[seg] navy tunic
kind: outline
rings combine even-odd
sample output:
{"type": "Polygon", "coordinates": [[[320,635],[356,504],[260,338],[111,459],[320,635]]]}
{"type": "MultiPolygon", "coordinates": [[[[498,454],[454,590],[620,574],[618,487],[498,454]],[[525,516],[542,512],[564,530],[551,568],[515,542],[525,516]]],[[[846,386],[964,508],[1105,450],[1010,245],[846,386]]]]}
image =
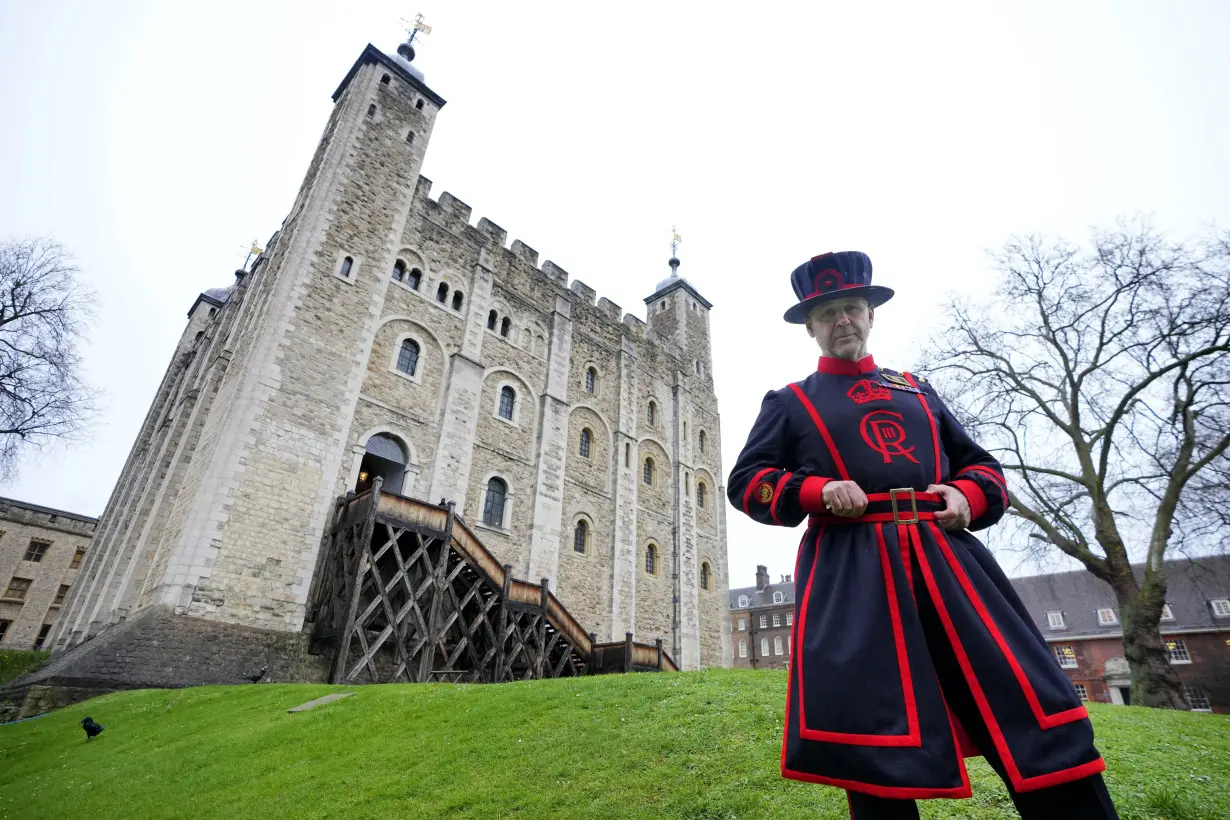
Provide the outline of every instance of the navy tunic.
{"type": "Polygon", "coordinates": [[[817,373],[768,395],[728,483],[730,503],[760,523],[791,528],[810,518],[798,552],[795,576],[796,599],[781,767],[783,775],[889,798],[968,797],[971,791],[963,759],[967,740],[946,704],[928,650],[915,601],[922,594],[930,597],[1014,789],[1028,792],[1103,771],[1085,708],[990,551],[966,530],[946,532],[932,519],[943,500],[922,492],[933,483],[958,487],[971,503],[971,531],[993,525],[1005,512],[1008,491],[999,463],[969,437],[927,382],[878,368],[870,356],[859,362],[822,358],[817,373]],[[853,480],[870,496],[868,511],[856,522],[826,513],[820,491],[829,480],[853,480]]]}

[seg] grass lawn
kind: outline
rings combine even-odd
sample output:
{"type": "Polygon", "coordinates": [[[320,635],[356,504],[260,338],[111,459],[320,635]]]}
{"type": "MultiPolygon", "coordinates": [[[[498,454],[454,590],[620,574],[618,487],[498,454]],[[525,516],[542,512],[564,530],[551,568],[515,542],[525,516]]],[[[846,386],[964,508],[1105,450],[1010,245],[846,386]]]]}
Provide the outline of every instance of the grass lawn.
{"type": "MultiPolygon", "coordinates": [[[[695,673],[619,675],[487,686],[438,684],[345,687],[270,684],[115,693],[27,722],[0,727],[0,818],[329,818],[402,817],[530,818],[557,817],[640,818],[846,818],[844,795],[837,790],[780,779],[778,761],[785,680],[784,672],[713,670],[695,673]],[[290,715],[285,710],[333,690],[358,693],[312,712],[290,715]],[[88,745],[77,721],[87,714],[109,728],[88,745]]],[[[1109,764],[1108,781],[1124,820],[1223,820],[1230,817],[1230,717],[1093,705],[1097,741],[1109,764]]],[[[974,799],[924,802],[923,817],[995,819],[1016,817],[999,780],[981,760],[970,760],[974,799]]]]}
{"type": "Polygon", "coordinates": [[[50,656],[50,652],[14,650],[0,650],[0,686],[39,666],[50,656]]]}

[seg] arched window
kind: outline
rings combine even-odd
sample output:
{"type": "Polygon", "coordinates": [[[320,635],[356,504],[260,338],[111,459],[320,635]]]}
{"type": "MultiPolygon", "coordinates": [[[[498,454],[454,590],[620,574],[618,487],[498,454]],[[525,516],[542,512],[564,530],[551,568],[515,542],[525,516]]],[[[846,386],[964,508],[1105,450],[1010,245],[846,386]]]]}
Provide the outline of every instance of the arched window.
{"type": "Polygon", "coordinates": [[[424,106],[424,100],[420,98],[416,102],[415,106],[416,110],[423,110],[424,106]]]}
{"type": "Polygon", "coordinates": [[[510,421],[514,419],[514,414],[516,395],[515,390],[510,386],[501,387],[498,411],[500,417],[510,421]]]}
{"type": "Polygon", "coordinates": [[[700,430],[698,437],[698,443],[700,453],[705,453],[706,443],[706,434],[704,430],[700,430]]]}
{"type": "Polygon", "coordinates": [[[700,571],[700,588],[703,590],[709,590],[711,581],[711,571],[708,562],[704,562],[701,566],[700,571]]]}
{"type": "Polygon", "coordinates": [[[656,424],[657,407],[655,402],[650,401],[647,410],[647,423],[651,426],[656,424]]]}
{"type": "Polygon", "coordinates": [[[657,545],[650,543],[646,549],[645,570],[649,575],[657,575],[657,545]]]}
{"type": "Polygon", "coordinates": [[[779,604],[784,602],[784,594],[778,590],[773,593],[773,603],[779,604]]]}
{"type": "Polygon", "coordinates": [[[382,75],[380,82],[381,85],[389,85],[390,81],[390,75],[386,73],[382,75]]]}
{"type": "Polygon", "coordinates": [[[418,361],[421,350],[419,344],[412,339],[404,339],[401,344],[398,355],[396,368],[401,372],[411,376],[415,375],[417,368],[418,361]]]}
{"type": "Polygon", "coordinates": [[[738,608],[747,608],[749,601],[748,596],[744,595],[741,595],[738,600],[738,608]]]}
{"type": "Polygon", "coordinates": [[[437,288],[436,297],[437,302],[441,303],[445,303],[447,299],[449,288],[447,284],[442,281],[437,288]]]}
{"type": "Polygon", "coordinates": [[[588,551],[589,531],[588,523],[583,519],[577,522],[574,532],[574,539],[573,548],[575,552],[584,554],[588,551]]]}
{"type": "Polygon", "coordinates": [[[654,475],[654,463],[652,458],[646,458],[643,467],[643,483],[652,487],[654,475]]]}
{"type": "Polygon", "coordinates": [[[487,329],[491,330],[495,330],[498,320],[498,315],[496,310],[490,310],[487,320],[487,329]]]}
{"type": "Polygon", "coordinates": [[[747,658],[747,642],[744,640],[740,640],[738,646],[739,658],[747,658]]]}
{"type": "Polygon", "coordinates": [[[392,279],[396,281],[403,281],[406,273],[406,263],[400,259],[397,259],[392,270],[392,279]]]}
{"type": "Polygon", "coordinates": [[[596,389],[596,382],[597,376],[596,369],[592,367],[589,367],[586,372],[585,379],[585,388],[587,393],[594,394],[596,389]]]}
{"type": "Polygon", "coordinates": [[[700,508],[704,508],[706,499],[706,484],[702,481],[698,481],[696,493],[697,506],[700,508]]]}
{"type": "Polygon", "coordinates": [[[462,308],[464,299],[462,291],[455,291],[452,300],[452,309],[459,312],[462,308]]]}
{"type": "Polygon", "coordinates": [[[501,320],[500,333],[501,336],[507,338],[509,335],[511,328],[511,319],[506,316],[501,320]]]}
{"type": "Polygon", "coordinates": [[[584,458],[589,458],[590,454],[592,438],[592,432],[587,428],[583,428],[580,435],[579,454],[584,458]]]}
{"type": "Polygon", "coordinates": [[[769,643],[768,638],[762,638],[760,647],[761,657],[768,657],[769,653],[769,643]]]}
{"type": "Polygon", "coordinates": [[[484,524],[498,527],[503,525],[505,506],[507,495],[507,485],[501,478],[491,478],[488,482],[485,496],[482,520],[484,524]]]}
{"type": "Polygon", "coordinates": [[[338,274],[349,279],[353,265],[353,258],[349,256],[345,256],[338,274]]]}
{"type": "Polygon", "coordinates": [[[406,279],[406,284],[412,289],[417,291],[419,289],[423,275],[421,270],[417,268],[410,269],[410,271],[406,279]]]}
{"type": "Polygon", "coordinates": [[[779,656],[783,654],[783,644],[782,640],[780,636],[774,638],[774,654],[779,656]]]}
{"type": "Polygon", "coordinates": [[[382,492],[398,494],[402,493],[407,461],[407,453],[403,442],[395,436],[385,433],[379,433],[370,437],[365,446],[365,452],[361,462],[356,491],[362,492],[368,489],[377,477],[381,477],[383,481],[382,492]]]}

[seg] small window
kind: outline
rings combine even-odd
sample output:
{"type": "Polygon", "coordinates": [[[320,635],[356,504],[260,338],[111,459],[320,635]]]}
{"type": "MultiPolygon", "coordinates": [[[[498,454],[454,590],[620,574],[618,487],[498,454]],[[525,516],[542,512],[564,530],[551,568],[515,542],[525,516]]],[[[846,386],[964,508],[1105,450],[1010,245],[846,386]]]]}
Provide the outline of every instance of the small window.
{"type": "Polygon", "coordinates": [[[652,486],[654,477],[654,463],[652,458],[646,458],[643,467],[643,482],[645,485],[652,486]]]}
{"type": "Polygon", "coordinates": [[[419,289],[423,275],[421,270],[417,268],[410,269],[410,271],[406,279],[406,284],[412,289],[417,291],[419,289]]]}
{"type": "Polygon", "coordinates": [[[507,385],[501,388],[499,401],[498,414],[501,418],[511,421],[514,417],[516,395],[514,389],[507,385]]]}
{"type": "Polygon", "coordinates": [[[761,638],[761,644],[760,651],[762,657],[768,657],[769,653],[769,643],[768,638],[761,638]]]}
{"type": "Polygon", "coordinates": [[[703,481],[698,481],[696,493],[697,506],[704,509],[706,501],[706,494],[707,490],[706,485],[703,481]]]}
{"type": "Polygon", "coordinates": [[[698,445],[700,453],[704,453],[706,448],[706,434],[704,430],[700,430],[698,437],[698,445]]]}
{"type": "Polygon", "coordinates": [[[594,394],[596,389],[596,384],[597,374],[595,368],[590,367],[586,369],[585,382],[585,389],[587,393],[594,394]]]}
{"type": "Polygon", "coordinates": [[[1064,629],[1065,627],[1063,612],[1047,612],[1048,626],[1052,629],[1064,629]]]}
{"type": "Polygon", "coordinates": [[[1069,645],[1061,645],[1055,647],[1055,655],[1061,667],[1066,668],[1078,668],[1078,663],[1077,658],[1073,647],[1069,645]]]}
{"type": "Polygon", "coordinates": [[[781,636],[773,638],[774,644],[774,655],[779,656],[783,655],[783,642],[781,636]]]}
{"type": "Polygon", "coordinates": [[[1164,604],[1161,615],[1160,620],[1167,621],[1172,621],[1176,619],[1169,604],[1164,604]]]}
{"type": "Polygon", "coordinates": [[[759,617],[759,627],[763,629],[768,628],[768,616],[763,615],[759,617]]]}
{"type": "Polygon", "coordinates": [[[422,110],[424,106],[424,102],[421,98],[416,101],[415,110],[422,110]]]}
{"type": "Polygon", "coordinates": [[[1097,611],[1099,625],[1113,625],[1118,623],[1117,617],[1113,608],[1100,608],[1097,611]]]}
{"type": "Polygon", "coordinates": [[[694,369],[697,376],[701,375],[701,366],[698,360],[694,362],[694,369]]]}
{"type": "Polygon", "coordinates": [[[772,624],[774,628],[781,628],[781,618],[780,614],[774,614],[772,617],[772,624]]]}
{"type": "Polygon", "coordinates": [[[394,264],[391,275],[392,279],[399,282],[403,281],[406,274],[406,265],[404,261],[399,258],[394,264]]]}
{"type": "Polygon", "coordinates": [[[1192,710],[1194,711],[1211,712],[1211,703],[1208,694],[1205,690],[1193,683],[1184,683],[1184,690],[1192,710]]]}
{"type": "Polygon", "coordinates": [[[8,586],[4,593],[3,598],[11,600],[24,600],[29,589],[32,583],[31,579],[16,577],[12,577],[8,586]]]}
{"type": "Polygon", "coordinates": [[[487,320],[487,329],[495,331],[498,321],[498,315],[496,310],[490,310],[487,320]]]}
{"type": "Polygon", "coordinates": [[[374,104],[370,104],[367,110],[367,117],[371,118],[376,114],[377,110],[377,106],[374,104]]]}
{"type": "Polygon", "coordinates": [[[650,401],[647,410],[647,423],[651,426],[656,424],[657,407],[655,402],[650,401]]]}
{"type": "Polygon", "coordinates": [[[1088,693],[1085,684],[1077,683],[1073,685],[1079,698],[1082,702],[1088,702],[1088,693]]]}
{"type": "Polygon", "coordinates": [[[12,623],[12,620],[0,620],[0,642],[3,642],[8,630],[12,623]]]}
{"type": "Polygon", "coordinates": [[[711,585],[711,571],[708,562],[703,562],[700,568],[700,588],[703,590],[709,590],[711,585]]]}
{"type": "Polygon", "coordinates": [[[1230,599],[1215,599],[1210,602],[1214,616],[1219,618],[1230,617],[1230,599]]]}
{"type": "Polygon", "coordinates": [[[786,619],[786,626],[792,626],[792,613],[788,612],[785,617],[786,619]]]}
{"type": "Polygon", "coordinates": [[[685,495],[689,498],[691,495],[691,478],[690,474],[685,473],[685,495]]]}
{"type": "Polygon", "coordinates": [[[573,546],[574,552],[584,554],[588,552],[589,536],[589,528],[586,520],[581,520],[577,522],[574,532],[574,541],[573,546]]]}
{"type": "Polygon", "coordinates": [[[740,595],[738,601],[738,608],[747,608],[749,601],[748,596],[744,595],[740,595]]]}
{"type": "Polygon", "coordinates": [[[60,605],[63,603],[70,588],[70,585],[61,584],[53,601],[53,605],[60,605]]]}
{"type": "Polygon", "coordinates": [[[380,84],[385,86],[389,85],[391,78],[387,73],[383,74],[380,80],[380,84]]]}
{"type": "Polygon", "coordinates": [[[51,542],[39,540],[32,540],[29,544],[24,556],[24,560],[36,563],[41,562],[51,542]]]}
{"type": "Polygon", "coordinates": [[[746,628],[746,620],[743,618],[739,618],[737,621],[737,629],[740,631],[744,631],[746,628]]]}
{"type": "Polygon", "coordinates": [[[511,318],[506,316],[501,320],[500,329],[500,335],[505,338],[508,338],[511,328],[511,318]]]}
{"type": "Polygon", "coordinates": [[[41,650],[50,632],[52,625],[50,624],[43,624],[33,645],[32,648],[35,652],[41,650]]]}
{"type": "Polygon", "coordinates": [[[463,293],[460,291],[455,291],[452,300],[452,310],[459,311],[462,309],[464,301],[463,293]]]}
{"type": "Polygon", "coordinates": [[[339,275],[348,278],[350,277],[353,265],[353,258],[347,255],[343,260],[342,264],[339,270],[339,275]]]}
{"type": "Polygon", "coordinates": [[[1179,638],[1167,638],[1164,642],[1169,654],[1169,659],[1172,664],[1186,664],[1191,663],[1191,658],[1186,647],[1184,640],[1179,638]]]}
{"type": "Polygon", "coordinates": [[[406,138],[406,143],[411,145],[414,141],[415,137],[415,132],[412,130],[408,132],[406,138]]]}
{"type": "Polygon", "coordinates": [[[645,566],[645,570],[649,575],[657,575],[657,547],[653,544],[649,544],[646,550],[645,566]]]}
{"type": "Polygon", "coordinates": [[[779,604],[784,602],[784,594],[780,591],[775,591],[773,594],[773,604],[779,604]]]}
{"type": "Polygon", "coordinates": [[[69,567],[71,569],[75,569],[79,568],[85,555],[86,551],[84,548],[78,548],[75,553],[69,567]]]}
{"type": "Polygon", "coordinates": [[[741,658],[747,658],[747,642],[744,640],[740,640],[738,648],[739,656],[741,658]]]}
{"type": "Polygon", "coordinates": [[[582,457],[588,459],[590,456],[592,437],[592,433],[587,427],[581,431],[580,438],[579,453],[582,457]]]}
{"type": "Polygon", "coordinates": [[[625,467],[630,467],[630,443],[625,443],[625,467]]]}
{"type": "Polygon", "coordinates": [[[404,339],[401,344],[398,355],[396,368],[401,372],[411,376],[415,375],[421,349],[418,343],[411,339],[404,339]]]}
{"type": "Polygon", "coordinates": [[[485,525],[499,527],[503,525],[505,507],[507,495],[507,485],[501,478],[493,478],[488,481],[486,490],[482,520],[485,525]]]}
{"type": "Polygon", "coordinates": [[[437,288],[436,297],[436,301],[440,303],[445,303],[447,300],[449,289],[448,284],[441,282],[437,288]]]}

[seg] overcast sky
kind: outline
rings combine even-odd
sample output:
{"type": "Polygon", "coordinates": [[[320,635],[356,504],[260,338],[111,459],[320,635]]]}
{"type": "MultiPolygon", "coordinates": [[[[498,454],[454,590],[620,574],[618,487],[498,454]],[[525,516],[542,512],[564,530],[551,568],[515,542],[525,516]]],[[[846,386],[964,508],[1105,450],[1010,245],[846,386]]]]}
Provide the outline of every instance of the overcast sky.
{"type": "MultiPolygon", "coordinates": [[[[97,296],[98,313],[85,354],[85,376],[105,392],[105,410],[86,441],[33,454],[2,492],[19,500],[100,515],[198,292],[230,283],[252,238],[264,243],[287,215],[331,107],[330,95],[368,41],[391,53],[403,35],[399,20],[421,11],[434,28],[415,61],[448,104],[438,118],[422,173],[434,181],[433,197],[447,190],[563,268],[633,313],[666,274],[671,224],[683,234],[681,271],[713,304],[714,362],[727,470],[733,464],[764,394],[812,371],[817,352],[803,330],[783,324],[791,268],[819,252],[859,248],[872,256],[876,280],[899,294],[879,311],[870,349],[885,366],[910,367],[924,338],[945,321],[937,308],[948,291],[978,289],[988,280],[985,252],[1016,232],[1059,232],[1078,239],[1119,216],[1145,211],[1178,234],[1230,221],[1230,2],[1196,2],[667,4],[392,2],[79,2],[0,0],[0,237],[46,235],[68,245],[97,296]]],[[[762,527],[728,511],[732,586],[752,584],[755,564],[790,573],[799,532],[762,527]]]]}

